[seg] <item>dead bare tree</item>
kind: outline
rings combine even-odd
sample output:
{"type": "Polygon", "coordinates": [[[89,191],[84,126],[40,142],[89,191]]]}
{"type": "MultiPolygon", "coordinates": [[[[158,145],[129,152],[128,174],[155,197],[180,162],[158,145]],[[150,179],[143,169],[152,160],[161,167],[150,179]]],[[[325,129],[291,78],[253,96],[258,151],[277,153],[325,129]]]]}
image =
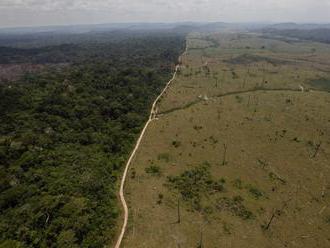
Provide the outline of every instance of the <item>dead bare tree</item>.
{"type": "Polygon", "coordinates": [[[280,209],[274,209],[272,214],[268,222],[267,221],[267,225],[261,227],[265,230],[266,232],[270,227],[272,223],[276,216],[280,216],[281,214],[288,205],[288,201],[289,203],[292,199],[291,197],[290,199],[284,202],[282,208],[280,209]]]}
{"type": "Polygon", "coordinates": [[[246,77],[245,75],[242,88],[244,89],[246,84],[247,79],[247,75],[246,77]]]}
{"type": "Polygon", "coordinates": [[[45,223],[45,225],[47,225],[49,220],[50,216],[48,212],[46,212],[46,216],[47,216],[45,223]]]}
{"type": "Polygon", "coordinates": [[[180,206],[180,198],[178,198],[177,211],[177,222],[178,224],[181,223],[181,219],[180,206]]]}
{"type": "Polygon", "coordinates": [[[249,66],[247,72],[245,75],[243,83],[243,87],[242,88],[244,89],[246,85],[248,75],[249,75],[250,70],[249,66]]]}
{"type": "Polygon", "coordinates": [[[224,148],[223,159],[222,165],[225,165],[227,163],[226,160],[227,146],[226,144],[223,144],[224,148]]]}
{"type": "Polygon", "coordinates": [[[272,222],[275,217],[275,210],[272,214],[270,219],[264,229],[267,230],[268,230],[272,222]]]}
{"type": "Polygon", "coordinates": [[[262,80],[261,85],[263,85],[265,81],[265,70],[266,72],[265,68],[265,64],[262,64],[262,80]]]}
{"type": "Polygon", "coordinates": [[[311,158],[315,158],[317,155],[320,149],[322,143],[321,141],[318,145],[317,143],[313,156],[312,154],[311,158]]]}
{"type": "Polygon", "coordinates": [[[249,107],[250,105],[251,95],[249,95],[248,100],[247,106],[249,107]]]}
{"type": "Polygon", "coordinates": [[[203,231],[201,227],[200,232],[200,239],[199,243],[197,247],[199,248],[203,248],[203,231]]]}

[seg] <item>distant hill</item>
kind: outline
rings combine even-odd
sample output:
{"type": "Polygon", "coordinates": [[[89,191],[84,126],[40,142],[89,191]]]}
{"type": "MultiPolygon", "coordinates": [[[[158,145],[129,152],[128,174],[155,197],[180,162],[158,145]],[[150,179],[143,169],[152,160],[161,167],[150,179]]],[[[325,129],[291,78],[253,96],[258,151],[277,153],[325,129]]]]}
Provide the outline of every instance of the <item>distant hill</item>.
{"type": "Polygon", "coordinates": [[[329,28],[309,29],[264,29],[262,32],[263,34],[268,35],[284,36],[285,37],[294,38],[302,40],[308,40],[325,43],[329,43],[330,45],[330,26],[329,28]]]}
{"type": "Polygon", "coordinates": [[[121,23],[86,25],[56,26],[32,27],[6,28],[0,29],[0,46],[25,48],[51,46],[63,44],[78,44],[84,42],[96,42],[101,43],[121,39],[127,35],[144,36],[148,34],[162,32],[178,34],[184,34],[195,31],[196,32],[213,32],[236,31],[244,32],[252,28],[261,28],[265,26],[264,24],[251,24],[215,22],[205,22],[201,23],[195,22],[181,22],[177,23],[121,23]]]}
{"type": "Polygon", "coordinates": [[[73,33],[77,34],[81,33],[98,32],[110,31],[123,30],[156,30],[154,29],[161,30],[167,30],[172,29],[178,26],[185,25],[193,26],[193,23],[187,22],[180,23],[118,23],[98,24],[74,25],[52,26],[28,27],[4,28],[0,29],[0,34],[20,34],[43,33],[50,33],[48,32],[57,33],[73,33]]]}
{"type": "Polygon", "coordinates": [[[211,31],[218,31],[231,29],[238,30],[243,30],[255,28],[263,28],[268,24],[258,23],[236,23],[214,22],[176,22],[174,23],[119,23],[97,24],[76,25],[58,26],[25,27],[7,28],[0,28],[0,34],[18,34],[53,33],[71,33],[78,34],[94,32],[105,32],[123,30],[138,31],[145,30],[143,31],[152,30],[180,30],[211,31]]]}
{"type": "Polygon", "coordinates": [[[278,23],[280,24],[275,24],[264,27],[267,29],[286,30],[304,30],[321,29],[330,29],[330,24],[314,24],[308,23],[304,24],[290,23],[278,23]]]}

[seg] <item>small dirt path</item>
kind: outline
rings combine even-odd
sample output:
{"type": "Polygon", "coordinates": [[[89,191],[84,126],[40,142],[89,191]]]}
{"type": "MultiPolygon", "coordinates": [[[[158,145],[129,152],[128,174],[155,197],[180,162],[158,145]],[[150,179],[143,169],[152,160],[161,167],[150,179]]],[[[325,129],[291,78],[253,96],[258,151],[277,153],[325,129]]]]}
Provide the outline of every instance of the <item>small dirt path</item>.
{"type": "MultiPolygon", "coordinates": [[[[127,175],[129,168],[130,165],[140,145],[143,138],[148,127],[151,122],[157,119],[156,117],[157,113],[157,105],[160,99],[169,87],[174,80],[180,67],[180,65],[176,65],[174,74],[170,81],[169,81],[153,103],[152,106],[150,113],[149,118],[144,127],[141,133],[131,154],[126,164],[124,172],[122,177],[119,194],[120,198],[124,211],[124,221],[122,227],[121,232],[116,243],[115,248],[120,248],[125,232],[127,227],[128,217],[128,207],[125,199],[124,192],[124,188],[127,175]]],[[[187,52],[187,46],[186,49],[184,53],[179,57],[179,61],[180,63],[183,57],[187,52]]]]}
{"type": "MultiPolygon", "coordinates": [[[[309,89],[307,92],[306,90],[302,91],[301,88],[296,89],[290,88],[262,88],[254,89],[256,88],[253,89],[240,91],[234,91],[208,97],[208,100],[216,99],[217,98],[221,98],[229,96],[238,95],[256,92],[300,92],[304,93],[313,92],[321,92],[330,93],[330,92],[325,90],[309,89]]],[[[163,115],[171,113],[180,110],[186,109],[201,102],[207,102],[207,101],[203,99],[197,98],[197,99],[188,103],[184,105],[160,112],[158,115],[163,115]]]]}

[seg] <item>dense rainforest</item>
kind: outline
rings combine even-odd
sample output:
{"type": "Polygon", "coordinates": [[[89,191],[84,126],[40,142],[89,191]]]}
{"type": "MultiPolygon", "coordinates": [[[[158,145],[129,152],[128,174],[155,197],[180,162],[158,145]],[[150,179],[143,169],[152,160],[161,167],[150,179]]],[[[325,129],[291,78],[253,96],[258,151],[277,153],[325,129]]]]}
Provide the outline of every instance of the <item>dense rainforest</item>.
{"type": "Polygon", "coordinates": [[[176,62],[185,45],[184,36],[169,32],[153,32],[143,34],[122,32],[98,35],[86,34],[83,39],[72,39],[76,43],[68,42],[68,33],[62,39],[59,33],[48,37],[47,41],[57,39],[55,45],[30,37],[28,47],[24,47],[20,38],[20,46],[9,46],[14,38],[5,37],[0,40],[12,40],[9,45],[0,47],[0,72],[5,71],[8,75],[8,68],[35,68],[31,70],[9,70],[10,73],[18,73],[17,78],[3,76],[0,85],[0,247],[103,247],[114,239],[117,230],[118,218],[121,210],[117,196],[118,185],[121,173],[126,160],[143,125],[147,119],[151,103],[171,76],[176,62]]]}

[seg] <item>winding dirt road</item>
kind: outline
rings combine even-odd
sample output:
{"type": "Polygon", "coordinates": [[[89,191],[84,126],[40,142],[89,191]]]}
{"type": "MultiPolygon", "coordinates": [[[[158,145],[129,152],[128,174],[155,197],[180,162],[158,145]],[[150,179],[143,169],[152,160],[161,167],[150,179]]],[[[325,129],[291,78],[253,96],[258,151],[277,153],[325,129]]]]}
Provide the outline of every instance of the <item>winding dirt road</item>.
{"type": "MultiPolygon", "coordinates": [[[[126,229],[128,220],[128,209],[126,201],[124,195],[124,187],[129,167],[138,149],[145,134],[146,130],[151,122],[157,119],[156,117],[157,113],[157,104],[162,96],[166,91],[172,82],[173,82],[180,67],[180,65],[176,65],[175,71],[172,78],[171,79],[166,85],[162,92],[159,95],[153,103],[149,117],[149,118],[144,127],[141,133],[131,154],[126,164],[124,172],[122,177],[119,194],[120,198],[124,211],[124,222],[122,227],[121,232],[116,243],[115,248],[120,248],[126,229]]],[[[179,62],[181,62],[183,57],[187,52],[187,45],[185,51],[179,58],[179,62]]]]}

